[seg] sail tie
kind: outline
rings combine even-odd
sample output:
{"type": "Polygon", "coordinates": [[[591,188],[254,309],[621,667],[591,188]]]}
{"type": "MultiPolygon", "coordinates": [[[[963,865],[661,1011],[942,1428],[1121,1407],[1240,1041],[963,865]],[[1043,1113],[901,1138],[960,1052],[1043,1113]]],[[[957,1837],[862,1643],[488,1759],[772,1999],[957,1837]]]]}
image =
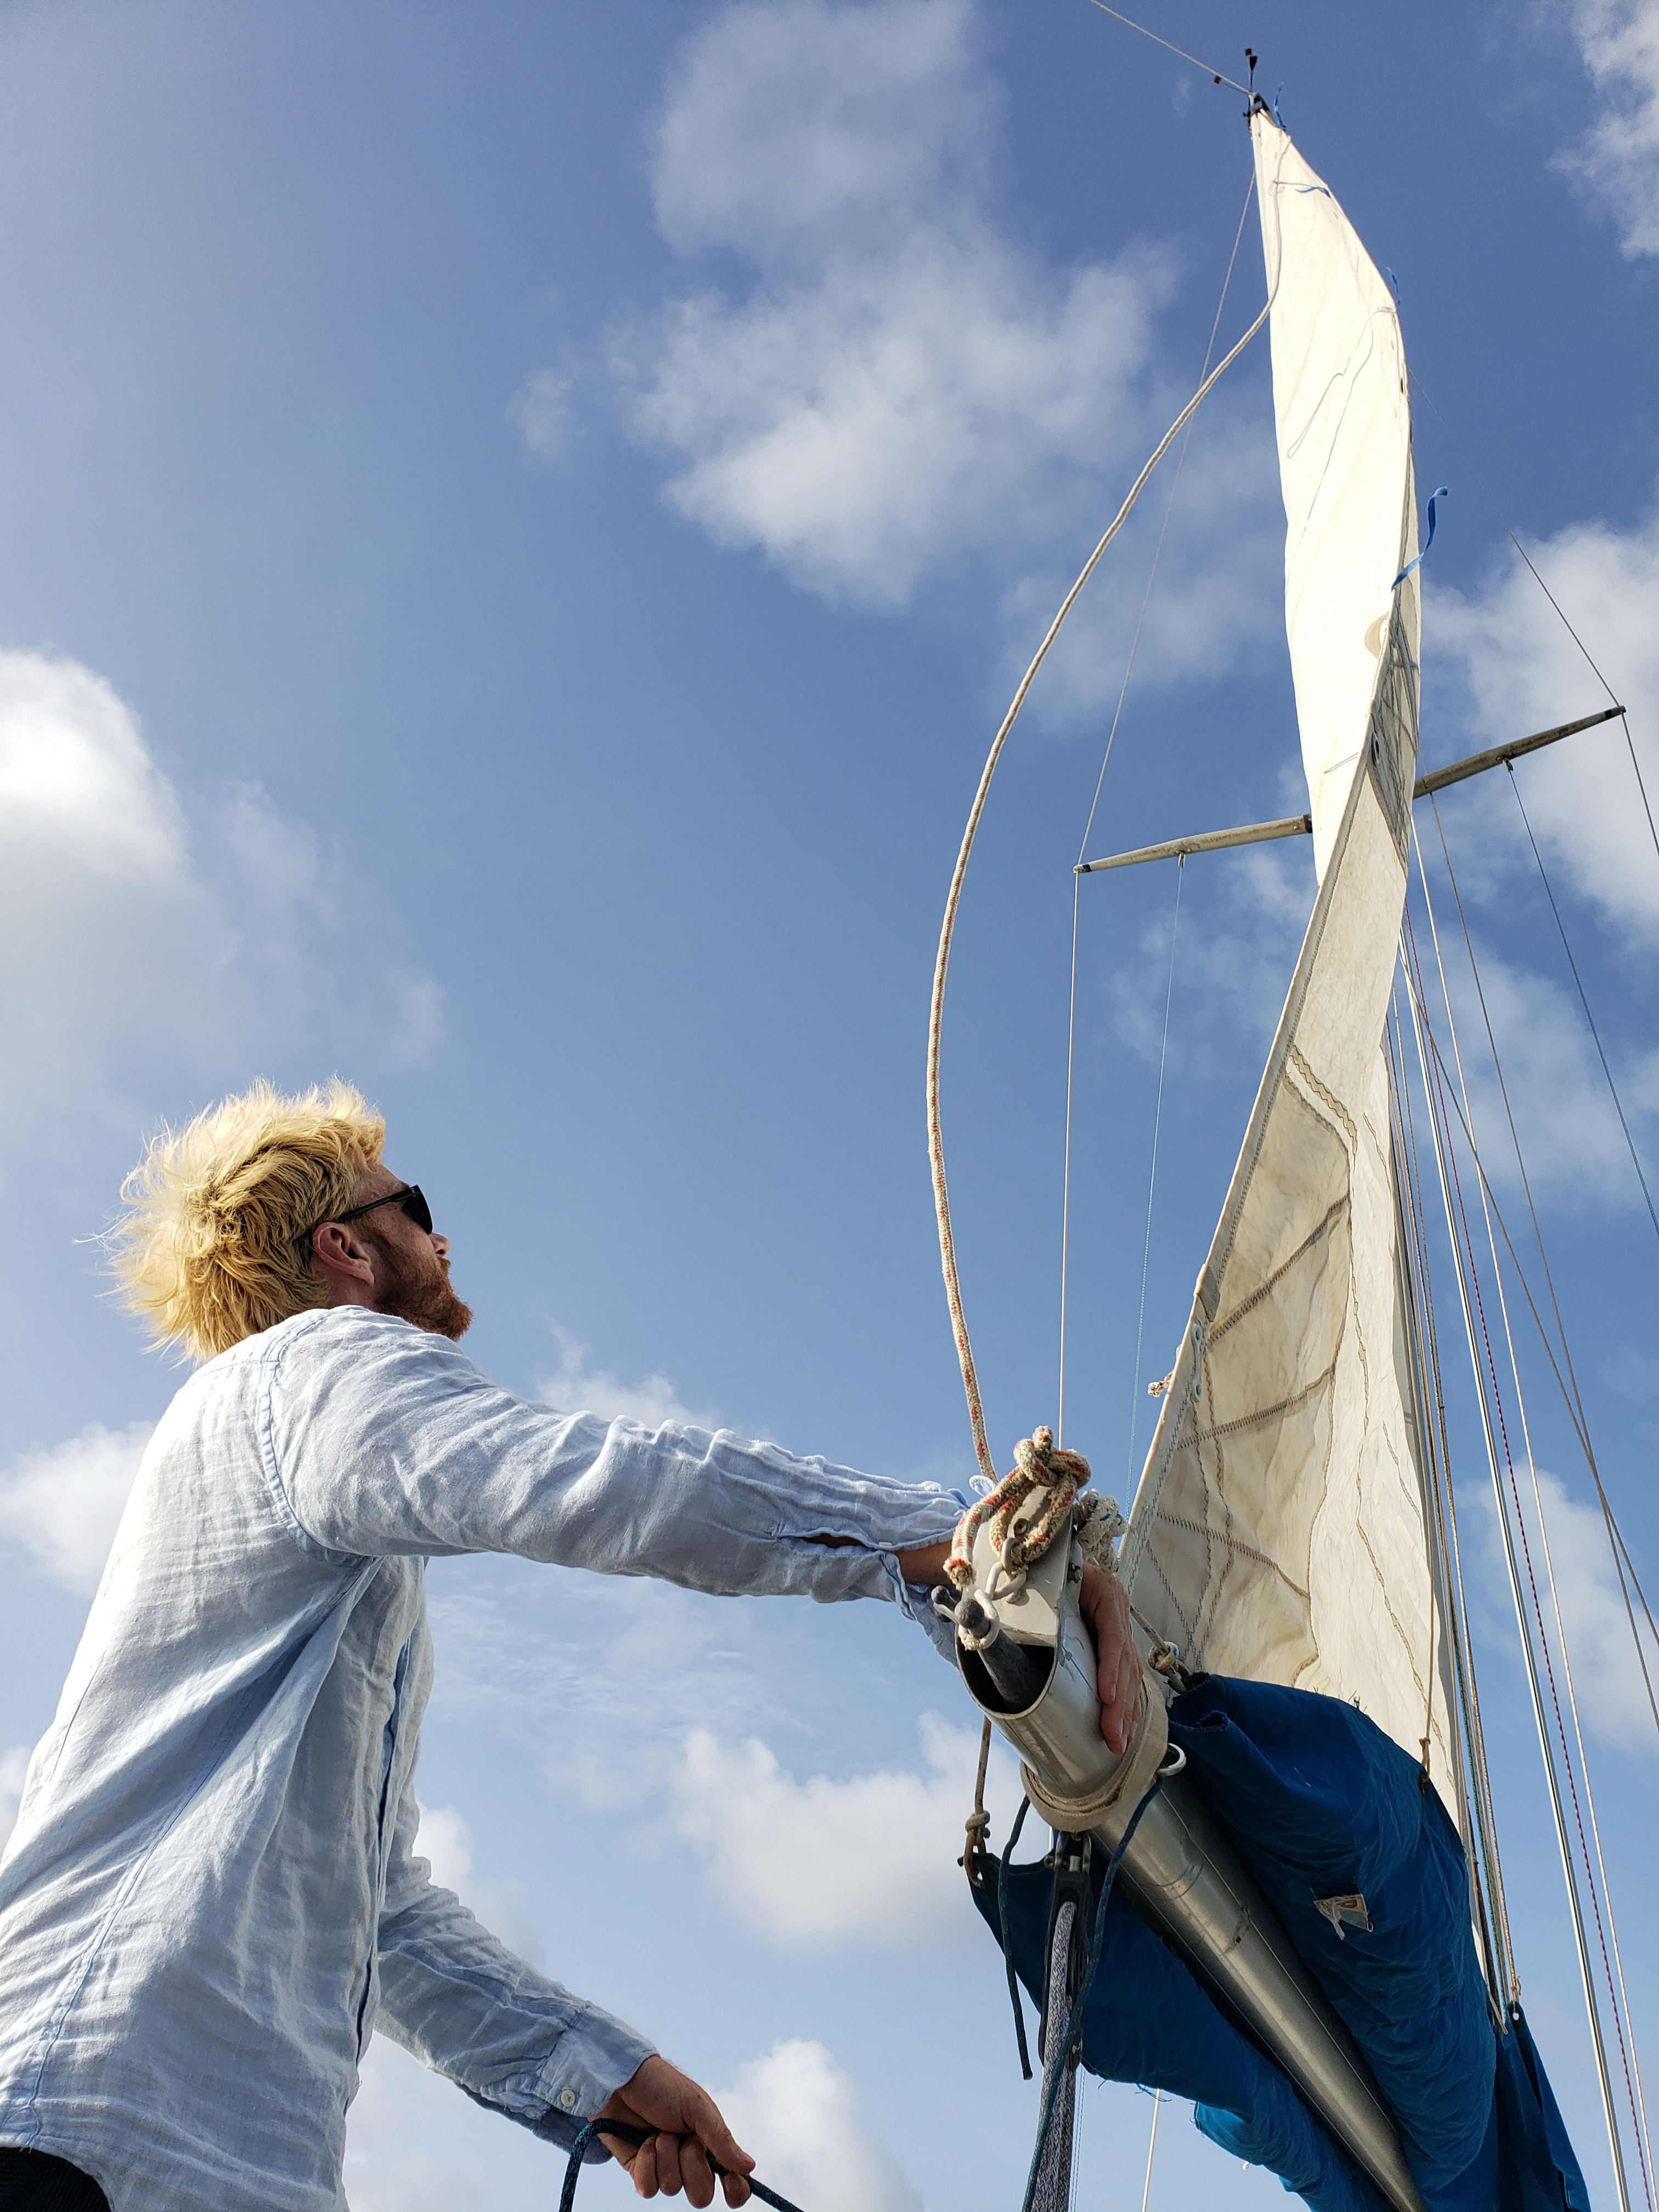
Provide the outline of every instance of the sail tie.
{"type": "Polygon", "coordinates": [[[1437,525],[1437,502],[1449,495],[1449,487],[1442,484],[1430,495],[1427,508],[1428,529],[1425,542],[1418,555],[1400,569],[1390,588],[1395,589],[1419,567],[1433,544],[1437,525]]]}

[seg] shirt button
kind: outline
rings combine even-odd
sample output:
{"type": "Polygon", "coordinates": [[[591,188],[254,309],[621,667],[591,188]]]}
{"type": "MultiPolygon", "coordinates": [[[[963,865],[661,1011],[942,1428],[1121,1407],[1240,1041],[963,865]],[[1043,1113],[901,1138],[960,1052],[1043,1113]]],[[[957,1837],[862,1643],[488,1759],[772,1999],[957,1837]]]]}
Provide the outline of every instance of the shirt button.
{"type": "Polygon", "coordinates": [[[559,2102],[563,2109],[569,2110],[574,2106],[576,2100],[574,2093],[572,2089],[567,2088],[560,2093],[559,2102]]]}

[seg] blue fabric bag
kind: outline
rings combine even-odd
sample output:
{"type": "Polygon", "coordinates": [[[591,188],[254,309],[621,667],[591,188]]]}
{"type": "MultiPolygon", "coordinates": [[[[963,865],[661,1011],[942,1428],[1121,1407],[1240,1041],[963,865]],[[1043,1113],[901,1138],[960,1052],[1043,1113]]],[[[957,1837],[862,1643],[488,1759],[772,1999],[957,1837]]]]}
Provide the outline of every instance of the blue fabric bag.
{"type": "MultiPolygon", "coordinates": [[[[1173,1703],[1170,1732],[1214,1814],[1284,1922],[1292,1942],[1365,2055],[1400,2124],[1403,2148],[1429,2212],[1589,2212],[1588,2194],[1542,2067],[1517,2007],[1497,2033],[1471,1929],[1468,1876],[1460,1838],[1415,1762],[1357,1709],[1312,1692],[1209,1676],[1173,1703]]],[[[1099,1968],[1085,2014],[1083,2058],[1091,2071],[1192,2099],[1199,2127],[1233,2154],[1270,2168],[1319,2212],[1376,2212],[1380,2197],[1301,2102],[1286,2077],[1232,2023],[1117,1891],[1109,1907],[1099,1968]]],[[[1011,1943],[1017,1972],[1040,2003],[1050,1884],[1046,1870],[1036,1866],[1006,1872],[1011,1943]]],[[[996,1929],[994,1894],[980,1906],[996,1929]]]]}

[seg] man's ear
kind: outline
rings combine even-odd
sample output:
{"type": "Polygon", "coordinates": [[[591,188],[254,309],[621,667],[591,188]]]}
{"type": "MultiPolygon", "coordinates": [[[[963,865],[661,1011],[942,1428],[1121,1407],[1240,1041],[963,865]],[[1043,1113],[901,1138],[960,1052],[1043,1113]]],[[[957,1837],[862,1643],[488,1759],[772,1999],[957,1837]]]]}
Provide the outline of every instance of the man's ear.
{"type": "Polygon", "coordinates": [[[371,1249],[345,1225],[329,1221],[312,1231],[312,1272],[343,1286],[354,1284],[373,1290],[375,1283],[375,1272],[371,1249]]]}

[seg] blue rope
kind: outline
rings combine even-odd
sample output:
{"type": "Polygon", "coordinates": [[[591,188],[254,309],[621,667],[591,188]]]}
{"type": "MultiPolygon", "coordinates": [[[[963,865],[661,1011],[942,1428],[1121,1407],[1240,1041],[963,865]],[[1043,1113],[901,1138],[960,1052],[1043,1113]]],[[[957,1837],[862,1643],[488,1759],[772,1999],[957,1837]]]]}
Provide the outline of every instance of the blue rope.
{"type": "MultiPolygon", "coordinates": [[[[610,2136],[639,2147],[662,2131],[639,2128],[629,2124],[595,2118],[586,2122],[572,2146],[558,2212],[571,2212],[585,2153],[597,2136],[610,2136]]],[[[799,2212],[798,2208],[752,2177],[747,2177],[748,2185],[753,2196],[778,2212],[799,2212]]],[[[715,2176],[723,2176],[729,2171],[710,2154],[704,2153],[715,2176]]]]}
{"type": "Polygon", "coordinates": [[[1164,1776],[1159,1771],[1146,1789],[1109,1861],[1095,1913],[1086,1967],[1072,2009],[1066,2045],[1049,2076],[1035,2142],[1022,2211],[1030,2212],[1060,2086],[1076,2060],[1082,2041],[1085,2011],[1103,1946],[1106,1916],[1119,1866],[1143,1816],[1162,1789],[1164,1776]]]}

